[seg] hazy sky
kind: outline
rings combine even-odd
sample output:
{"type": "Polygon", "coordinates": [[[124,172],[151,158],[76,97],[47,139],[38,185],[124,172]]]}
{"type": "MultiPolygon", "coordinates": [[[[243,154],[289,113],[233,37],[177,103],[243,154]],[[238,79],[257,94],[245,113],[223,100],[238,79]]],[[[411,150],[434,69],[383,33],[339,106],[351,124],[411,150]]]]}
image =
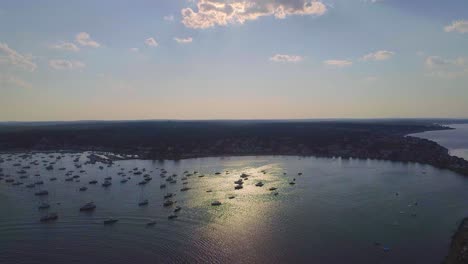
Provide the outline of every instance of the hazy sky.
{"type": "Polygon", "coordinates": [[[468,117],[468,1],[464,0],[216,0],[157,0],[135,1],[107,0],[54,1],[30,0],[0,0],[0,121],[119,119],[250,119],[297,118],[438,117],[468,117]]]}

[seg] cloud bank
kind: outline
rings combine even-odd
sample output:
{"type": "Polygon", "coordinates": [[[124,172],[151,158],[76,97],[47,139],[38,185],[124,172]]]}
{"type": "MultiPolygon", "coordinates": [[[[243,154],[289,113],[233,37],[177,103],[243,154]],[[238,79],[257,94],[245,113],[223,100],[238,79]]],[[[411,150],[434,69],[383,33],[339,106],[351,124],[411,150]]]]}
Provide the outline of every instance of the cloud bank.
{"type": "Polygon", "coordinates": [[[297,15],[307,15],[322,16],[327,10],[327,6],[320,1],[316,0],[308,1],[310,0],[192,0],[196,2],[195,10],[189,7],[181,10],[182,22],[187,28],[204,29],[219,26],[226,26],[230,24],[243,24],[248,21],[255,20],[261,17],[272,16],[278,19],[283,19],[288,16],[297,15]]]}

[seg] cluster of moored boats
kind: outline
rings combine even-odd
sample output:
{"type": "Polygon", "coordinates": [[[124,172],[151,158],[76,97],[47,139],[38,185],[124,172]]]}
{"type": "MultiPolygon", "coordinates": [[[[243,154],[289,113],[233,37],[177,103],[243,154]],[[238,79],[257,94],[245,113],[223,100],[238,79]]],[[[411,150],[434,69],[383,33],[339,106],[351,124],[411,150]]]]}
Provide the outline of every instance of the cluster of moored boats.
{"type": "MultiPolygon", "coordinates": [[[[86,170],[82,168],[83,164],[80,163],[80,154],[72,155],[74,170],[68,170],[64,167],[55,168],[60,164],[60,160],[66,156],[63,154],[54,154],[44,155],[38,159],[33,159],[34,155],[16,155],[10,154],[4,159],[0,158],[0,180],[10,184],[14,186],[23,185],[30,189],[39,188],[33,195],[40,197],[49,197],[49,191],[42,188],[44,184],[39,173],[34,173],[31,171],[39,171],[38,167],[42,165],[51,174],[56,175],[55,171],[64,171],[64,182],[71,182],[80,183],[83,174],[87,174],[86,170]],[[16,172],[17,177],[5,173],[1,164],[5,162],[14,162],[11,167],[19,169],[16,172]],[[29,180],[31,175],[34,175],[35,180],[29,180]],[[25,181],[31,181],[25,184],[25,181]]],[[[194,177],[202,178],[206,176],[196,171],[190,172],[185,170],[180,177],[177,173],[169,173],[165,168],[157,168],[161,181],[159,188],[163,190],[172,185],[176,185],[179,178],[182,185],[179,192],[186,192],[190,190],[189,183],[189,178],[194,177]]],[[[120,183],[125,184],[134,177],[142,177],[136,184],[143,187],[151,182],[156,172],[146,170],[146,168],[136,168],[128,170],[122,168],[116,173],[120,178],[120,183]]],[[[175,201],[176,193],[168,192],[164,193],[162,207],[173,207],[172,213],[168,215],[168,219],[176,219],[183,208],[175,201]]],[[[47,213],[40,218],[40,222],[48,222],[57,220],[59,216],[56,212],[48,212],[51,207],[49,203],[45,202],[46,199],[42,198],[38,209],[47,213]]],[[[242,173],[238,180],[234,181],[234,190],[242,190],[244,186],[251,176],[246,173],[242,173]]],[[[94,202],[88,202],[79,208],[79,212],[93,212],[97,207],[94,202]]],[[[113,177],[105,175],[101,184],[102,188],[111,188],[113,177]]],[[[117,218],[110,218],[103,221],[104,224],[109,225],[119,222],[117,218]]],[[[150,202],[149,199],[141,199],[138,203],[139,207],[148,206],[150,202]]],[[[229,171],[219,171],[212,173],[215,175],[230,175],[229,171]]],[[[88,186],[83,185],[78,188],[79,193],[88,191],[88,186]]],[[[268,189],[274,195],[278,195],[277,187],[272,186],[268,189]]],[[[99,183],[98,179],[92,179],[88,181],[88,185],[95,185],[99,183]]],[[[221,201],[216,200],[211,202],[211,206],[218,206],[223,205],[221,201]]],[[[266,184],[262,181],[257,181],[253,186],[262,187],[266,184]]],[[[146,225],[151,226],[156,224],[156,220],[150,220],[146,225]]],[[[113,161],[105,164],[107,168],[114,166],[113,161]]],[[[52,176],[49,181],[56,181],[58,177],[52,176]]],[[[236,195],[230,195],[227,199],[234,199],[236,195]]],[[[99,170],[104,170],[105,166],[98,166],[99,170]]],[[[290,183],[291,185],[295,184],[295,178],[290,183]]],[[[85,165],[95,163],[85,162],[85,165]]],[[[207,192],[213,192],[210,188],[207,192]]],[[[265,170],[260,172],[266,174],[265,170]]]]}

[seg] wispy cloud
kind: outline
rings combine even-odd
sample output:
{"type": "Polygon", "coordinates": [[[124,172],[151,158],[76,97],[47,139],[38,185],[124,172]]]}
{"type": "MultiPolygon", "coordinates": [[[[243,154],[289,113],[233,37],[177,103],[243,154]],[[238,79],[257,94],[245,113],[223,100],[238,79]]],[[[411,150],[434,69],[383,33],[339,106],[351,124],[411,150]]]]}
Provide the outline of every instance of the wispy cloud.
{"type": "Polygon", "coordinates": [[[324,14],[327,10],[327,6],[320,1],[298,0],[264,0],[260,1],[256,0],[192,0],[196,2],[196,10],[189,8],[185,8],[181,10],[182,22],[188,28],[204,29],[216,26],[225,26],[231,24],[243,24],[247,21],[255,20],[261,17],[272,16],[278,19],[283,19],[288,16],[297,15],[312,15],[319,16],[324,14]]]}
{"type": "Polygon", "coordinates": [[[468,20],[459,20],[457,21],[453,21],[451,25],[446,26],[444,29],[447,32],[453,32],[464,33],[468,33],[468,20]]]}
{"type": "Polygon", "coordinates": [[[168,15],[163,17],[164,20],[169,22],[173,22],[174,20],[175,19],[173,15],[168,15]]]}
{"type": "Polygon", "coordinates": [[[448,59],[437,56],[430,56],[425,59],[424,64],[429,76],[448,78],[454,78],[464,76],[468,76],[468,58],[461,57],[454,59],[448,59]]]}
{"type": "Polygon", "coordinates": [[[323,62],[326,66],[337,68],[341,68],[351,66],[353,65],[353,62],[348,60],[327,60],[323,62]]]}
{"type": "Polygon", "coordinates": [[[20,53],[9,47],[6,43],[1,43],[0,41],[0,64],[3,63],[9,64],[14,66],[19,67],[28,71],[34,71],[37,67],[37,66],[32,60],[32,56],[30,55],[24,55],[20,53]]]}
{"type": "Polygon", "coordinates": [[[148,37],[145,41],[145,44],[148,46],[153,47],[157,47],[159,45],[157,41],[152,37],[149,38],[148,37]]]}
{"type": "Polygon", "coordinates": [[[50,46],[50,48],[59,50],[63,50],[76,52],[80,50],[78,46],[73,43],[69,42],[59,42],[61,43],[54,44],[50,46]]]}
{"type": "Polygon", "coordinates": [[[370,53],[362,57],[361,59],[365,61],[382,61],[387,60],[391,58],[395,55],[395,52],[383,50],[381,50],[371,53],[370,53]]]}
{"type": "Polygon", "coordinates": [[[303,61],[304,59],[302,56],[294,55],[278,54],[276,54],[268,59],[271,61],[276,62],[284,62],[295,63],[303,61]]]}
{"type": "Polygon", "coordinates": [[[175,37],[174,39],[177,43],[184,44],[192,43],[193,40],[192,37],[185,38],[181,38],[175,37]]]}
{"type": "Polygon", "coordinates": [[[57,70],[72,70],[81,69],[85,68],[86,65],[83,62],[79,61],[65,60],[61,59],[57,59],[55,60],[49,60],[49,65],[52,69],[57,70]]]}
{"type": "Polygon", "coordinates": [[[76,42],[82,46],[86,46],[90,47],[97,48],[101,46],[100,43],[97,42],[92,39],[88,33],[84,32],[79,32],[75,37],[76,42]]]}
{"type": "Polygon", "coordinates": [[[0,85],[3,86],[7,87],[10,86],[21,88],[31,89],[32,88],[32,84],[17,77],[12,75],[8,75],[0,74],[0,85]]]}
{"type": "Polygon", "coordinates": [[[129,50],[132,52],[139,52],[139,49],[137,48],[130,48],[129,50]]]}

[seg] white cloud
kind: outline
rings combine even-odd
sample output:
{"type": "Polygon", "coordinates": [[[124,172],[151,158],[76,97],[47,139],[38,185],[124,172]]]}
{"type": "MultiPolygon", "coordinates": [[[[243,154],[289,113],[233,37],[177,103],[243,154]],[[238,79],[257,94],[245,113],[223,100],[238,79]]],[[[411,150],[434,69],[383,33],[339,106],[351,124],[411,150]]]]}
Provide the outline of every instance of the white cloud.
{"type": "Polygon", "coordinates": [[[362,60],[367,61],[382,61],[387,60],[394,56],[395,53],[391,51],[381,50],[371,53],[370,53],[362,57],[362,60]]]}
{"type": "Polygon", "coordinates": [[[277,54],[273,56],[268,60],[275,62],[286,62],[295,63],[303,61],[304,58],[300,56],[294,55],[277,54]]]}
{"type": "Polygon", "coordinates": [[[428,56],[424,62],[425,66],[428,71],[428,76],[447,78],[454,78],[464,76],[468,76],[468,58],[464,58],[460,57],[455,59],[447,59],[437,56],[428,56]]]}
{"type": "Polygon", "coordinates": [[[167,15],[169,16],[165,16],[162,18],[166,21],[167,21],[171,22],[175,20],[173,19],[175,19],[173,15],[167,15]]]}
{"type": "Polygon", "coordinates": [[[0,74],[0,86],[12,86],[22,88],[30,89],[32,88],[32,84],[17,77],[12,75],[6,75],[0,74]]]}
{"type": "Polygon", "coordinates": [[[451,25],[446,26],[444,29],[447,32],[455,32],[453,31],[460,33],[468,33],[468,20],[459,20],[457,21],[453,21],[451,25]]]}
{"type": "Polygon", "coordinates": [[[100,44],[92,39],[91,38],[89,34],[85,32],[81,32],[77,34],[75,38],[77,43],[81,45],[82,46],[87,46],[95,48],[97,48],[101,46],[100,44]]]}
{"type": "Polygon", "coordinates": [[[297,15],[312,15],[319,16],[324,14],[327,10],[326,5],[317,0],[228,0],[192,0],[197,3],[195,12],[192,8],[185,8],[181,10],[182,22],[188,28],[204,29],[216,26],[226,26],[230,24],[243,24],[247,21],[255,20],[261,17],[268,16],[273,16],[278,19],[283,19],[288,16],[297,15]]]}
{"type": "Polygon", "coordinates": [[[159,45],[155,39],[151,37],[149,39],[148,37],[145,41],[145,43],[147,46],[156,47],[159,45]]]}
{"type": "Polygon", "coordinates": [[[325,65],[337,68],[341,68],[345,67],[352,66],[353,62],[348,60],[327,60],[323,62],[325,65]]]}
{"type": "Polygon", "coordinates": [[[137,48],[130,48],[129,50],[132,52],[139,52],[139,49],[137,48]]]}
{"type": "Polygon", "coordinates": [[[0,41],[0,64],[5,63],[13,65],[17,67],[19,67],[32,72],[33,71],[37,68],[37,66],[32,60],[32,56],[30,55],[25,55],[21,54],[9,47],[6,43],[1,43],[0,41]]]}
{"type": "Polygon", "coordinates": [[[56,60],[49,60],[49,65],[52,69],[57,70],[69,70],[82,69],[86,66],[83,62],[79,61],[74,61],[58,59],[56,60]]]}
{"type": "Polygon", "coordinates": [[[80,50],[78,46],[73,43],[67,42],[61,42],[50,46],[50,48],[61,50],[71,51],[76,52],[80,50]]]}
{"type": "Polygon", "coordinates": [[[194,40],[190,37],[186,38],[176,38],[178,37],[174,38],[174,40],[178,43],[183,44],[187,44],[192,42],[194,40]]]}

